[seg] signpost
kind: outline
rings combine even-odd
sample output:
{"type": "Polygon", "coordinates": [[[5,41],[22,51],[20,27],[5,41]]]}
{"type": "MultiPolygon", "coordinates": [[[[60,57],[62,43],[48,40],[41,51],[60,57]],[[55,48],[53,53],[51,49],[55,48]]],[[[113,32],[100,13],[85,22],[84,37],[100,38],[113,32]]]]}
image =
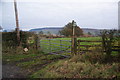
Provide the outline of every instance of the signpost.
{"type": "Polygon", "coordinates": [[[77,52],[77,39],[75,34],[76,26],[77,26],[75,21],[73,19],[72,24],[72,30],[73,28],[72,33],[73,33],[72,36],[72,49],[71,50],[72,54],[75,54],[76,56],[77,52]]]}

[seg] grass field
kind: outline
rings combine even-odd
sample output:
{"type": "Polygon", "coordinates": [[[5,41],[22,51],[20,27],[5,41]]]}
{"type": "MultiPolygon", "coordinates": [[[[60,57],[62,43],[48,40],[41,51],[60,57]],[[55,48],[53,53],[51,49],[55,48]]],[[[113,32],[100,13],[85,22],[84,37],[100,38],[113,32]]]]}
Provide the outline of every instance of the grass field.
{"type": "Polygon", "coordinates": [[[54,52],[58,52],[64,50],[68,51],[69,49],[70,51],[71,46],[71,42],[70,38],[54,38],[56,39],[51,39],[41,40],[40,45],[43,51],[47,53],[54,52]]]}

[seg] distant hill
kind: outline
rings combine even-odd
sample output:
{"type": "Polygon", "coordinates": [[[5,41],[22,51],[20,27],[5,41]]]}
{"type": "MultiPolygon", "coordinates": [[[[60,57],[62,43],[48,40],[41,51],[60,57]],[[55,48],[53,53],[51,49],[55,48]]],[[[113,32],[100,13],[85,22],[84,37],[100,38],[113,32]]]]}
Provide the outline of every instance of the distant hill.
{"type": "Polygon", "coordinates": [[[62,31],[62,28],[60,27],[49,27],[47,28],[38,28],[29,30],[30,32],[34,32],[39,33],[41,31],[43,31],[44,34],[47,34],[48,30],[51,34],[56,34],[57,35],[58,34],[61,29],[62,31]]]}
{"type": "Polygon", "coordinates": [[[98,35],[102,29],[94,29],[86,28],[82,28],[83,32],[87,34],[89,32],[93,35],[98,35]]]}
{"type": "MultiPolygon", "coordinates": [[[[34,32],[39,33],[41,31],[43,31],[44,34],[47,34],[48,30],[51,34],[56,34],[56,36],[59,32],[59,31],[63,29],[63,27],[48,27],[44,28],[37,28],[29,30],[30,32],[34,32]]],[[[95,29],[85,28],[81,28],[86,35],[89,31],[92,35],[97,35],[100,31],[102,29],[95,29]]]]}

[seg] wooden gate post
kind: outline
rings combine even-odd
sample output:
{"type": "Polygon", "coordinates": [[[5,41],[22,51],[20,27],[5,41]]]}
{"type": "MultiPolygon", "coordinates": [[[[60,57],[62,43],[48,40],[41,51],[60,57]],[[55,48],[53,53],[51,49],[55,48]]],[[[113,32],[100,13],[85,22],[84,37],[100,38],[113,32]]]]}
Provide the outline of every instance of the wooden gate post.
{"type": "Polygon", "coordinates": [[[36,50],[40,50],[40,39],[38,35],[36,33],[35,38],[35,42],[36,50]]]}
{"type": "Polygon", "coordinates": [[[50,54],[52,51],[51,44],[51,40],[49,38],[49,44],[50,54]]]}
{"type": "Polygon", "coordinates": [[[37,36],[38,40],[37,38],[38,42],[37,40],[38,48],[40,51],[40,38],[41,37],[37,36]]]}
{"type": "Polygon", "coordinates": [[[77,54],[77,39],[75,33],[76,26],[77,26],[75,22],[74,21],[73,19],[72,24],[72,30],[73,28],[72,33],[72,42],[71,53],[73,54],[77,54]]]}

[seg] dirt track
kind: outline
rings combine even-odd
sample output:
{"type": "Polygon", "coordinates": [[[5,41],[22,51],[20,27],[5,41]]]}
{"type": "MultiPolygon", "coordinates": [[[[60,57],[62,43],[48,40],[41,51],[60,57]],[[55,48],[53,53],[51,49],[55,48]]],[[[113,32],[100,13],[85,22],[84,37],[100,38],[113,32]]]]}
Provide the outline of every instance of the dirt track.
{"type": "MultiPolygon", "coordinates": [[[[10,63],[3,61],[2,68],[2,78],[28,78],[32,73],[37,71],[51,63],[65,58],[66,57],[61,57],[61,58],[50,60],[51,61],[45,60],[47,61],[43,64],[39,64],[34,66],[31,66],[31,68],[27,69],[28,68],[24,69],[18,66],[16,66],[17,63],[24,62],[32,60],[32,58],[26,58],[22,60],[10,63]]],[[[39,55],[38,59],[40,57],[39,55]]]]}
{"type": "Polygon", "coordinates": [[[2,67],[2,78],[25,78],[27,75],[25,70],[21,70],[23,69],[19,67],[11,64],[3,64],[2,67]]]}

